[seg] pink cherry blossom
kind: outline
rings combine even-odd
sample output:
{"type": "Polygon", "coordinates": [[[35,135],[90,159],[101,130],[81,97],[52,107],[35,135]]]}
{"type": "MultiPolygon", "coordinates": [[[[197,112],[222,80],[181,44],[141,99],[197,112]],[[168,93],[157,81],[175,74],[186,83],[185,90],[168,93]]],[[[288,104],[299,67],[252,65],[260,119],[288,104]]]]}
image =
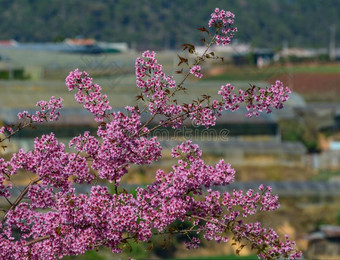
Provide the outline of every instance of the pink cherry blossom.
{"type": "Polygon", "coordinates": [[[201,67],[198,65],[193,66],[190,70],[190,73],[194,75],[194,76],[198,78],[202,78],[203,74],[201,72],[201,67]]]}
{"type": "Polygon", "coordinates": [[[35,115],[30,115],[27,111],[19,112],[18,114],[18,118],[21,119],[25,118],[27,119],[31,119],[32,122],[39,122],[41,123],[45,121],[54,121],[58,120],[60,116],[60,112],[59,111],[62,107],[62,103],[63,99],[61,98],[56,99],[53,95],[48,102],[43,100],[42,100],[36,103],[36,106],[40,108],[40,111],[36,111],[35,115]]]}
{"type": "Polygon", "coordinates": [[[101,87],[97,84],[92,84],[92,78],[90,78],[87,72],[81,72],[77,69],[70,73],[66,80],[66,85],[69,91],[76,89],[79,91],[75,94],[75,98],[78,103],[83,104],[84,108],[90,112],[95,115],[95,121],[103,121],[108,112],[108,111],[112,109],[107,98],[107,95],[101,93],[101,87]]]}
{"type": "Polygon", "coordinates": [[[229,44],[234,35],[235,34],[232,33],[237,32],[237,28],[231,26],[235,23],[234,22],[235,15],[229,11],[220,10],[219,8],[216,8],[214,12],[211,14],[211,18],[208,23],[209,27],[215,27],[219,29],[216,33],[216,44],[219,45],[224,45],[222,46],[229,44]]]}

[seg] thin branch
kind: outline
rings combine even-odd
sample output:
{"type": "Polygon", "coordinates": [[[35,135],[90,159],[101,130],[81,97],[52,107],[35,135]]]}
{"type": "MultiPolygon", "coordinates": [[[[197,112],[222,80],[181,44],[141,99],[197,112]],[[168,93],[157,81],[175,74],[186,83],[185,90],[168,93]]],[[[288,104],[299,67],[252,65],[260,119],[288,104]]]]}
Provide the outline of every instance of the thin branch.
{"type": "Polygon", "coordinates": [[[7,135],[5,135],[5,136],[2,140],[0,137],[0,143],[6,140],[6,139],[10,139],[12,135],[13,136],[14,135],[22,129],[27,127],[31,125],[33,123],[31,122],[29,123],[24,123],[24,125],[19,127],[14,131],[7,135]]]}
{"type": "Polygon", "coordinates": [[[2,220],[2,222],[3,224],[6,220],[8,216],[8,213],[16,208],[16,207],[21,201],[27,193],[31,185],[32,185],[40,181],[41,179],[42,178],[38,178],[38,179],[31,181],[25,188],[18,197],[15,201],[11,206],[9,210],[5,215],[2,220]]]}
{"type": "MultiPolygon", "coordinates": [[[[148,107],[149,106],[144,106],[144,107],[140,112],[140,114],[144,113],[148,107]]],[[[145,103],[145,102],[144,101],[144,103],[145,103]]]]}
{"type": "MultiPolygon", "coordinates": [[[[209,49],[213,43],[217,35],[220,30],[219,28],[215,33],[213,37],[212,37],[210,42],[207,46],[207,47],[204,52],[193,65],[195,66],[200,64],[203,60],[204,62],[204,57],[209,49]]],[[[179,83],[174,91],[170,96],[171,97],[173,97],[177,91],[179,91],[181,86],[183,85],[185,81],[188,77],[190,74],[190,72],[188,72],[184,77],[180,83],[179,83]]]]}
{"type": "Polygon", "coordinates": [[[118,188],[116,179],[114,180],[114,184],[115,194],[119,195],[118,194],[118,188]]]}
{"type": "Polygon", "coordinates": [[[189,229],[179,230],[169,231],[163,232],[159,232],[153,233],[153,235],[157,235],[172,234],[179,234],[183,233],[186,234],[192,232],[196,232],[200,230],[196,229],[193,229],[193,227],[189,229]]]}
{"type": "Polygon", "coordinates": [[[156,112],[155,114],[146,121],[140,129],[140,131],[144,131],[142,130],[154,119],[157,114],[156,112]]]}
{"type": "Polygon", "coordinates": [[[143,136],[148,134],[154,130],[178,118],[186,116],[190,113],[198,111],[200,109],[195,109],[197,110],[189,111],[188,111],[184,113],[171,118],[150,129],[148,132],[146,132],[139,134],[139,136],[143,136]]]}
{"type": "Polygon", "coordinates": [[[6,200],[12,207],[13,203],[6,197],[5,198],[6,200]]]}
{"type": "Polygon", "coordinates": [[[29,246],[38,242],[41,242],[50,238],[50,237],[49,235],[45,235],[47,236],[40,237],[27,242],[24,246],[29,246]]]}

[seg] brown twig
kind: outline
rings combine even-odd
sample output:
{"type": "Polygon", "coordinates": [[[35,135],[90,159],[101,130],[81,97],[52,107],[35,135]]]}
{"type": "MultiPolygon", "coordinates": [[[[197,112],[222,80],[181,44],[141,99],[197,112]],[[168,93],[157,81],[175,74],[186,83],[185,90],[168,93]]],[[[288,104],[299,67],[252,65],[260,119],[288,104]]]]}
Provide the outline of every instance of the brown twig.
{"type": "Polygon", "coordinates": [[[14,135],[18,132],[24,128],[25,128],[32,125],[32,124],[31,120],[29,123],[24,123],[24,125],[19,127],[14,131],[7,135],[6,134],[4,138],[0,138],[0,143],[6,140],[12,138],[10,137],[14,135]]]}
{"type": "MultiPolygon", "coordinates": [[[[215,33],[213,37],[212,37],[210,42],[207,46],[207,47],[204,52],[193,65],[195,66],[200,64],[203,60],[204,62],[204,57],[211,46],[214,42],[214,38],[215,39],[217,35],[220,30],[219,28],[215,33]]],[[[190,72],[188,72],[184,77],[180,83],[178,84],[173,92],[170,96],[171,97],[173,97],[177,91],[179,91],[181,86],[183,85],[185,81],[188,77],[190,74],[190,72]]]]}
{"type": "Polygon", "coordinates": [[[27,193],[31,185],[32,185],[40,181],[41,179],[42,178],[38,178],[38,179],[31,181],[25,188],[18,197],[15,201],[11,206],[7,213],[5,215],[2,220],[2,222],[3,224],[6,220],[8,216],[8,213],[16,208],[16,207],[21,201],[27,193]]]}
{"type": "Polygon", "coordinates": [[[187,112],[179,115],[169,119],[165,121],[164,122],[159,124],[160,125],[155,126],[148,131],[143,133],[139,134],[139,136],[143,136],[148,134],[154,130],[168,123],[169,123],[174,120],[183,116],[185,116],[190,113],[189,111],[187,112]]]}
{"type": "Polygon", "coordinates": [[[6,200],[12,207],[13,203],[6,197],[5,198],[6,200]]]}
{"type": "Polygon", "coordinates": [[[48,235],[44,236],[43,236],[32,240],[27,242],[24,246],[29,246],[38,242],[41,242],[45,240],[50,238],[50,236],[48,235]]]}
{"type": "Polygon", "coordinates": [[[189,113],[197,112],[205,107],[200,107],[202,108],[195,109],[191,111],[188,111],[184,113],[171,118],[170,118],[162,123],[159,124],[150,129],[149,131],[139,134],[139,136],[143,136],[148,134],[158,128],[166,124],[171,122],[172,121],[178,119],[176,118],[184,117],[189,115],[189,113]]]}
{"type": "Polygon", "coordinates": [[[140,129],[140,131],[144,131],[142,130],[154,119],[157,114],[156,112],[155,114],[146,121],[140,129]]]}

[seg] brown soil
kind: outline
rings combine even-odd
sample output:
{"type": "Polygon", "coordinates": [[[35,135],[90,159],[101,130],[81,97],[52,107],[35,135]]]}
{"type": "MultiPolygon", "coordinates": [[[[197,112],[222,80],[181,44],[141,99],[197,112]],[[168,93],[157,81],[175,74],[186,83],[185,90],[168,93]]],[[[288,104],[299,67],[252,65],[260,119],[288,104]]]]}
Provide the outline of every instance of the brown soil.
{"type": "Polygon", "coordinates": [[[315,101],[323,101],[327,98],[330,98],[330,101],[336,102],[340,102],[340,74],[330,74],[300,73],[295,74],[287,74],[274,78],[267,80],[271,83],[275,82],[275,80],[281,80],[285,85],[289,86],[292,90],[301,94],[308,99],[312,99],[315,101]]]}

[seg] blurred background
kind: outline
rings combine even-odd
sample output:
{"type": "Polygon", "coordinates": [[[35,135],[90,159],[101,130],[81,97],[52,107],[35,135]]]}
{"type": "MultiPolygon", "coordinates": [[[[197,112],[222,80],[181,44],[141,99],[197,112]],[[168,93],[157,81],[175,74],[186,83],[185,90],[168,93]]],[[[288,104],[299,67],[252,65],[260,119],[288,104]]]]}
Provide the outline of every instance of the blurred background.
{"type": "MultiPolygon", "coordinates": [[[[63,97],[65,106],[60,120],[54,123],[39,125],[37,129],[24,129],[11,139],[6,150],[0,151],[0,156],[7,159],[19,148],[32,149],[33,137],[53,131],[64,142],[88,129],[95,133],[96,125],[91,115],[86,113],[67,90],[64,81],[69,72],[77,68],[87,71],[109,96],[110,103],[117,111],[128,105],[134,105],[139,91],[135,85],[134,62],[145,49],[156,50],[158,60],[163,66],[165,71],[180,82],[181,76],[176,74],[178,59],[177,54],[186,57],[180,44],[187,43],[195,44],[198,54],[204,49],[198,27],[206,26],[214,7],[232,11],[236,15],[235,22],[238,30],[230,46],[210,48],[218,55],[225,57],[224,63],[210,59],[203,67],[203,79],[198,81],[191,77],[186,83],[188,94],[181,94],[179,101],[188,102],[204,93],[215,97],[222,84],[230,83],[238,88],[247,89],[251,83],[262,87],[268,86],[278,79],[294,91],[284,109],[256,118],[246,118],[244,109],[231,113],[225,113],[218,119],[216,127],[207,131],[188,124],[178,132],[160,131],[156,133],[164,145],[163,160],[149,167],[133,167],[124,180],[126,187],[132,191],[138,185],[145,185],[153,181],[156,169],[161,168],[169,170],[172,163],[168,149],[183,139],[191,139],[202,147],[205,161],[212,164],[223,158],[237,170],[237,181],[223,190],[258,188],[260,182],[271,186],[280,197],[281,207],[278,211],[259,215],[253,218],[276,228],[280,234],[290,234],[308,259],[340,259],[340,19],[340,2],[336,0],[228,0],[220,1],[174,0],[170,1],[86,0],[65,1],[61,0],[0,0],[0,127],[17,123],[17,112],[24,110],[34,110],[36,102],[42,99],[47,100],[52,96],[63,97]]],[[[65,259],[126,259],[129,254],[138,259],[257,259],[253,252],[243,248],[240,258],[234,255],[235,249],[229,244],[204,243],[199,250],[186,251],[182,242],[183,236],[171,237],[156,237],[151,248],[150,244],[132,245],[132,254],[128,249],[121,256],[114,255],[107,249],[88,252],[83,256],[69,257],[65,259]]],[[[28,180],[23,177],[15,179],[17,187],[23,186],[28,180]]]]}

